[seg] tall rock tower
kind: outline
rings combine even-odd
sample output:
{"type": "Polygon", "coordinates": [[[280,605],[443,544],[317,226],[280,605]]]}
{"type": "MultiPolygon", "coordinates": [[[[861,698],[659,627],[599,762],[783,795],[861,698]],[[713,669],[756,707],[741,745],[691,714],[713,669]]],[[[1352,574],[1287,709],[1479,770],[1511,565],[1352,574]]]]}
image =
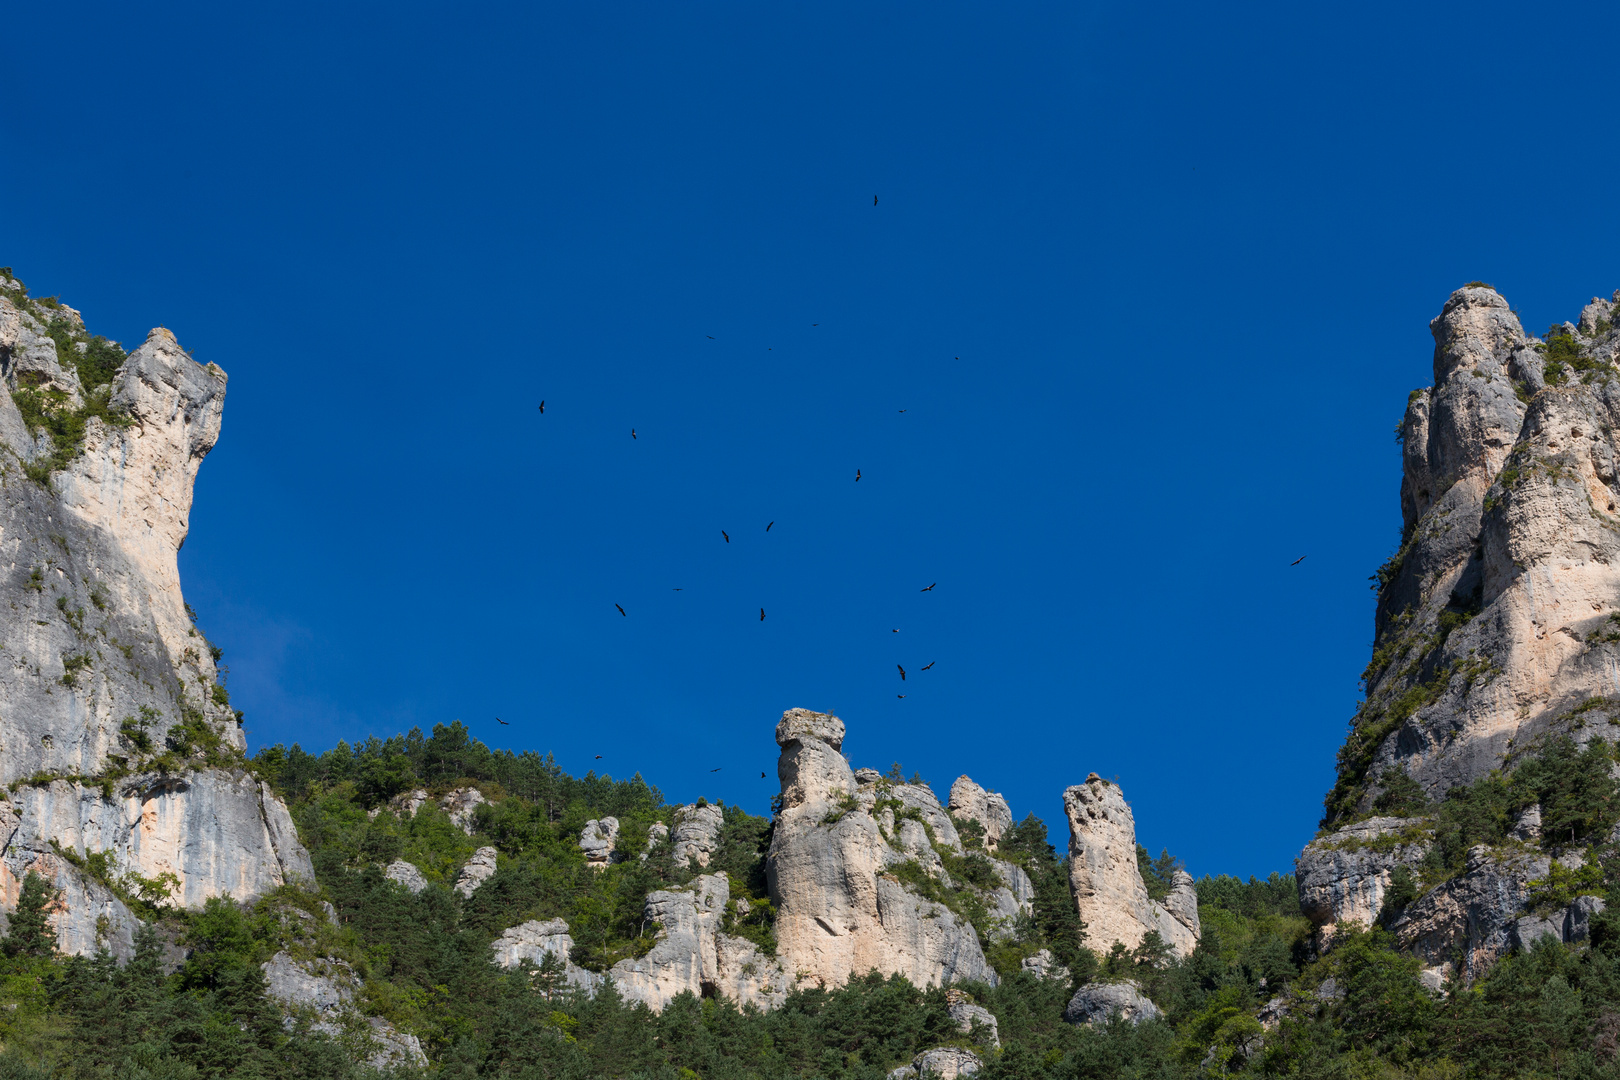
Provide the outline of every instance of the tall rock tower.
{"type": "Polygon", "coordinates": [[[14,910],[23,876],[35,870],[62,890],[54,918],[62,951],[128,953],[137,921],[121,897],[136,889],[193,908],[214,895],[248,899],[313,872],[284,805],[245,769],[243,733],[218,678],[217,655],[192,623],[180,586],[176,555],[188,532],[194,477],[220,431],[226,375],[191,359],[168,330],[156,328],[132,355],[87,333],[77,312],[54,301],[33,301],[7,270],[0,282],[0,517],[0,601],[8,612],[0,652],[0,782],[10,786],[0,806],[0,911],[14,910]]]}

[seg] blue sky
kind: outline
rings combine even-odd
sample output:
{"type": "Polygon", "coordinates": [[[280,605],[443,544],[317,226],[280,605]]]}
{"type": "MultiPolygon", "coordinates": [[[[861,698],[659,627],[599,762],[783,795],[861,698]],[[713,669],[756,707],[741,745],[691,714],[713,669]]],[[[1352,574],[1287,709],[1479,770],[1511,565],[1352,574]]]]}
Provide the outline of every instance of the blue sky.
{"type": "Polygon", "coordinates": [[[789,706],[838,711],[856,764],[920,771],[942,794],[962,771],[1047,819],[1062,846],[1061,790],[1093,771],[1121,780],[1145,844],[1172,849],[1197,873],[1283,870],[1313,833],[1372,636],[1368,576],[1398,540],[1398,454],[1391,435],[1409,389],[1430,382],[1429,318],[1462,282],[1492,281],[1537,330],[1616,288],[1616,146],[1608,54],[1620,17],[1610,5],[966,5],[404,5],[31,6],[6,13],[7,108],[0,115],[0,262],[128,345],[160,323],[231,376],[222,441],[203,467],[181,568],[187,596],[224,655],[252,745],[298,741],[310,749],[460,718],[491,745],[551,751],[571,771],[641,772],[673,799],[722,798],[763,813],[775,788],[773,722],[789,706]]]}

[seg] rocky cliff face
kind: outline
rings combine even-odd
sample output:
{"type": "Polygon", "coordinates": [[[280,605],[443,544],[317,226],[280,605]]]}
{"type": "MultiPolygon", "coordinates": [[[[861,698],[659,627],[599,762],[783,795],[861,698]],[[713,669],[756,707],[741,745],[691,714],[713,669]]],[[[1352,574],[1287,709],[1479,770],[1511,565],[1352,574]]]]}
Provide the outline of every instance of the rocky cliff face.
{"type": "Polygon", "coordinates": [[[74,953],[93,951],[99,938],[116,951],[127,951],[136,920],[111,886],[135,876],[172,882],[172,901],[198,907],[210,896],[252,897],[312,872],[283,803],[241,768],[244,735],[217,679],[216,654],[193,624],[181,593],[176,555],[188,531],[193,482],[220,429],[226,375],[215,366],[196,364],[161,327],[127,358],[113,344],[88,336],[77,311],[30,301],[15,278],[0,281],[0,462],[0,603],[10,609],[0,647],[0,782],[15,787],[0,812],[0,897],[10,911],[23,873],[33,869],[53,879],[64,894],[55,916],[61,949],[74,953]],[[106,856],[97,875],[75,865],[91,855],[106,856]]]}
{"type": "MultiPolygon", "coordinates": [[[[1594,298],[1577,322],[1555,327],[1542,339],[1527,335],[1503,296],[1478,284],[1454,291],[1432,324],[1434,386],[1412,392],[1398,433],[1403,447],[1402,547],[1379,571],[1374,655],[1363,676],[1367,696],[1338,759],[1338,781],[1326,800],[1325,831],[1297,860],[1301,898],[1308,915],[1324,928],[1340,920],[1366,924],[1378,916],[1394,874],[1419,872],[1432,843],[1432,820],[1371,816],[1410,778],[1431,801],[1534,752],[1551,735],[1570,735],[1582,746],[1598,735],[1611,739],[1620,679],[1620,488],[1615,471],[1620,392],[1615,362],[1620,346],[1612,302],[1594,298]]],[[[1525,834],[1501,849],[1471,850],[1466,871],[1423,895],[1391,929],[1436,965],[1459,957],[1464,974],[1504,951],[1524,901],[1524,882],[1547,868],[1525,834]]]]}

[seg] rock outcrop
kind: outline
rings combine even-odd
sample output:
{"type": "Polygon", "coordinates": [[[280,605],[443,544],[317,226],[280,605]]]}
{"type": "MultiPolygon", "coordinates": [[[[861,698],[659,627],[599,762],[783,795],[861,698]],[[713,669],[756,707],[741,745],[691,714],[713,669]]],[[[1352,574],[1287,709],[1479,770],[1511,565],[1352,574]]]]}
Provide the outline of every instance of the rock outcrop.
{"type": "Polygon", "coordinates": [[[1135,1025],[1162,1017],[1162,1013],[1134,981],[1126,980],[1118,982],[1096,982],[1087,984],[1075,992],[1064,1012],[1064,1021],[1075,1024],[1089,1024],[1102,1022],[1116,1014],[1135,1025]]]}
{"type": "Polygon", "coordinates": [[[953,988],[946,991],[948,1013],[960,1032],[970,1036],[977,1033],[976,1043],[992,1051],[999,1050],[1001,1045],[997,1020],[989,1010],[977,1004],[965,993],[953,988]]]}
{"type": "Polygon", "coordinates": [[[1134,817],[1119,787],[1091,773],[1085,783],[1067,788],[1063,797],[1070,828],[1069,854],[1071,887],[1093,947],[1105,952],[1117,941],[1133,950],[1149,931],[1157,931],[1176,956],[1186,956],[1195,948],[1201,931],[1190,877],[1182,874],[1166,904],[1151,899],[1138,869],[1134,817]]]}
{"type": "Polygon", "coordinates": [[[724,823],[723,809],[717,805],[702,803],[676,808],[673,816],[675,824],[673,832],[674,857],[678,864],[687,865],[693,859],[699,867],[707,867],[713,854],[718,850],[720,834],[724,823]]]}
{"type": "Polygon", "coordinates": [[[473,835],[476,830],[475,815],[477,807],[488,802],[477,788],[467,787],[456,789],[446,794],[440,801],[440,806],[447,814],[453,823],[469,836],[473,835]]]}
{"type": "Polygon", "coordinates": [[[1050,950],[1042,949],[1021,961],[1021,970],[1036,978],[1067,983],[1073,978],[1069,969],[1058,962],[1050,950]]]}
{"type": "Polygon", "coordinates": [[[619,829],[619,823],[617,818],[609,816],[601,819],[594,819],[586,822],[582,829],[578,844],[586,858],[588,865],[600,869],[610,865],[613,860],[619,829]]]}
{"type": "Polygon", "coordinates": [[[600,985],[603,977],[574,964],[570,956],[574,945],[567,923],[560,918],[546,921],[532,920],[506,930],[492,945],[495,963],[504,968],[516,968],[526,961],[540,968],[550,958],[558,968],[566,985],[593,993],[600,985]]]}
{"type": "Polygon", "coordinates": [[[1465,872],[1444,882],[1424,881],[1420,865],[1431,844],[1433,820],[1374,817],[1379,805],[1410,805],[1412,784],[1430,803],[1536,751],[1548,736],[1611,737],[1620,679],[1620,485],[1615,471],[1620,405],[1620,337],[1613,302],[1596,299],[1584,307],[1579,323],[1553,327],[1545,340],[1527,335],[1503,296],[1478,283],[1453,292],[1434,322],[1433,386],[1412,392],[1398,433],[1403,448],[1402,547],[1380,570],[1373,659],[1362,676],[1367,695],[1339,757],[1337,783],[1326,799],[1325,833],[1301,854],[1297,865],[1302,906],[1323,930],[1340,921],[1366,925],[1379,915],[1392,874],[1403,865],[1426,892],[1390,928],[1428,963],[1468,979],[1513,945],[1528,881],[1547,860],[1530,846],[1542,841],[1535,807],[1519,817],[1503,850],[1471,850],[1465,872]]]}
{"type": "Polygon", "coordinates": [[[988,792],[964,774],[956,779],[950,790],[948,809],[952,814],[978,823],[984,829],[984,844],[988,851],[995,851],[1002,835],[1013,825],[1012,813],[1006,799],[998,793],[988,792]]]}
{"type": "Polygon", "coordinates": [[[416,1036],[401,1032],[380,1017],[363,1017],[353,1006],[360,983],[351,966],[335,957],[301,962],[283,950],[262,965],[269,996],[296,1014],[312,1019],[311,1030],[329,1034],[342,1043],[363,1043],[359,1057],[373,1069],[424,1068],[429,1064],[416,1036]]]}
{"type": "Polygon", "coordinates": [[[954,854],[963,850],[953,824],[931,792],[919,785],[860,784],[841,752],[845,729],[838,717],[796,708],[785,713],[776,728],[782,800],[767,858],[767,880],[777,907],[778,954],[785,969],[801,979],[832,987],[871,970],[902,974],[918,985],[936,985],[966,979],[995,983],[998,977],[983,956],[976,930],[944,905],[925,899],[907,887],[891,869],[910,862],[935,877],[944,873],[921,822],[928,821],[936,844],[954,854]]]}
{"type": "Polygon", "coordinates": [[[384,876],[404,887],[413,894],[421,893],[428,885],[427,879],[420,869],[413,864],[402,859],[396,859],[385,868],[384,876]]]}
{"type": "Polygon", "coordinates": [[[111,857],[109,874],[163,878],[172,902],[195,908],[214,895],[248,901],[286,882],[312,878],[309,860],[282,802],[248,775],[240,756],[246,740],[218,677],[217,653],[195,627],[181,592],[176,554],[188,531],[193,481],[220,431],[226,376],[216,366],[196,364],[161,327],[119,365],[109,381],[88,358],[109,364],[123,355],[115,345],[88,336],[77,311],[28,297],[15,278],[0,277],[0,479],[0,598],[12,612],[0,650],[0,784],[16,786],[1,818],[0,897],[7,909],[15,903],[20,876],[33,869],[52,879],[63,895],[53,917],[61,949],[74,954],[95,950],[98,924],[115,954],[126,955],[136,920],[105,884],[77,865],[90,855],[111,857]],[[82,409],[84,433],[79,443],[59,444],[25,418],[82,409]],[[47,322],[73,345],[59,356],[47,322]]]}
{"type": "Polygon", "coordinates": [[[496,873],[498,851],[494,846],[479,847],[459,872],[453,888],[464,897],[470,898],[480,885],[496,873]]]}
{"type": "Polygon", "coordinates": [[[972,1051],[961,1047],[939,1047],[919,1053],[909,1065],[902,1066],[888,1073],[888,1080],[948,1080],[975,1075],[983,1069],[983,1060],[972,1051]]]}

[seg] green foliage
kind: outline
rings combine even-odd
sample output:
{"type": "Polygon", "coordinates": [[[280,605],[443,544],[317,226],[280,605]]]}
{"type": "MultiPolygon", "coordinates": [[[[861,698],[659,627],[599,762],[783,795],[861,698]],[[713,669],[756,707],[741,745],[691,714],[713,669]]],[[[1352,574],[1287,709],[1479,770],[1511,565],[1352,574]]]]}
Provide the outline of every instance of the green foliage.
{"type": "Polygon", "coordinates": [[[1530,909],[1546,913],[1566,906],[1580,895],[1603,895],[1605,891],[1603,869],[1598,863],[1584,863],[1573,869],[1566,867],[1555,859],[1550,862],[1548,877],[1527,882],[1528,895],[1527,905],[1530,909]]]}
{"type": "Polygon", "coordinates": [[[1175,872],[1185,869],[1182,862],[1170,854],[1167,849],[1161,849],[1161,855],[1156,859],[1150,857],[1146,848],[1139,843],[1136,847],[1138,868],[1150,898],[1161,902],[1167,897],[1173,886],[1175,872]]]}
{"type": "Polygon", "coordinates": [[[7,957],[48,957],[55,953],[55,935],[49,921],[49,910],[59,894],[44,877],[31,870],[24,877],[16,909],[10,915],[7,933],[0,948],[7,957]]]}
{"type": "Polygon", "coordinates": [[[1374,801],[1374,809],[1382,814],[1397,816],[1411,816],[1424,813],[1429,808],[1429,801],[1421,785],[1408,774],[1404,767],[1397,767],[1379,776],[1380,793],[1374,801]]]}

